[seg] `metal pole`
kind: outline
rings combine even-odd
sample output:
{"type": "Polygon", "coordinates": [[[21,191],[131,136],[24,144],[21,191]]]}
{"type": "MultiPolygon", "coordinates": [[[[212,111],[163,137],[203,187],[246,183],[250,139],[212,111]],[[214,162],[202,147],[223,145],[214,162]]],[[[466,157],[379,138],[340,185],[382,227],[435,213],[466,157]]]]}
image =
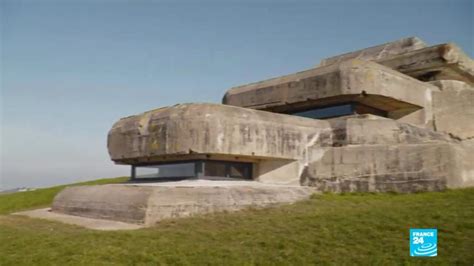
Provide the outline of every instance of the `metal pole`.
{"type": "Polygon", "coordinates": [[[131,168],[131,173],[130,180],[133,181],[136,179],[136,170],[134,165],[132,165],[131,168]]]}

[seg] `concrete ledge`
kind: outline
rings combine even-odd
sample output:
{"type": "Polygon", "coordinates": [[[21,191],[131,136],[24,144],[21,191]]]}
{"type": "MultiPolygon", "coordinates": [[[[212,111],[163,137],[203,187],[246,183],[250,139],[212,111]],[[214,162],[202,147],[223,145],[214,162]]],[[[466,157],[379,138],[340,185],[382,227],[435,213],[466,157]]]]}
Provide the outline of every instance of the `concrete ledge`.
{"type": "Polygon", "coordinates": [[[68,224],[75,225],[91,229],[104,231],[121,230],[133,230],[145,227],[141,225],[125,223],[116,221],[97,219],[87,218],[83,217],[52,212],[50,208],[42,208],[33,210],[14,213],[13,215],[27,216],[28,217],[48,220],[60,222],[68,224]]]}
{"type": "Polygon", "coordinates": [[[193,187],[193,181],[183,181],[172,184],[162,183],[133,185],[129,184],[120,184],[72,187],[64,190],[58,194],[54,200],[52,207],[53,212],[97,219],[103,219],[145,225],[153,225],[163,219],[193,216],[199,214],[224,211],[235,211],[251,207],[255,208],[264,207],[293,202],[309,198],[317,190],[309,187],[267,185],[255,182],[228,181],[232,183],[207,181],[196,182],[201,184],[193,187]]]}
{"type": "Polygon", "coordinates": [[[143,223],[149,199],[153,189],[149,187],[143,187],[139,186],[135,187],[123,185],[96,185],[92,186],[77,186],[65,188],[55,198],[52,205],[53,212],[99,219],[114,220],[129,223],[134,223],[139,224],[143,223]]]}

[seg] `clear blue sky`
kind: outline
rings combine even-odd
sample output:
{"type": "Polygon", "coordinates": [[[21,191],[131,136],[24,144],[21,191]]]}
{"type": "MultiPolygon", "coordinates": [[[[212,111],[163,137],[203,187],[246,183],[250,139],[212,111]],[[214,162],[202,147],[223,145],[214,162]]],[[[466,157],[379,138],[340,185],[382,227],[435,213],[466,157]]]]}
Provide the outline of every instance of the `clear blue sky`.
{"type": "Polygon", "coordinates": [[[182,2],[176,3],[156,1],[19,1],[1,0],[1,115],[1,187],[42,186],[130,173],[128,167],[116,166],[109,160],[106,148],[106,138],[109,128],[119,118],[163,106],[186,102],[220,102],[223,94],[230,87],[302,70],[313,66],[325,57],[410,36],[418,36],[429,43],[455,42],[470,55],[474,55],[473,0],[425,1],[256,1],[182,2]]]}

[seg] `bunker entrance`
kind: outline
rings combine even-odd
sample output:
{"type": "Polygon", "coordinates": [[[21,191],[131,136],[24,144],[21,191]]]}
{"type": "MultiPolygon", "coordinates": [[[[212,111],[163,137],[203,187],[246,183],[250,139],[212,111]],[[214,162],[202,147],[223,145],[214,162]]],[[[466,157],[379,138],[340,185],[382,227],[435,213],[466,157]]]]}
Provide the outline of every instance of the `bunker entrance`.
{"type": "Polygon", "coordinates": [[[131,181],[173,181],[191,179],[229,180],[249,180],[253,178],[252,173],[252,163],[224,161],[208,160],[195,160],[191,161],[184,161],[174,162],[158,163],[142,165],[133,165],[131,172],[131,181]]]}

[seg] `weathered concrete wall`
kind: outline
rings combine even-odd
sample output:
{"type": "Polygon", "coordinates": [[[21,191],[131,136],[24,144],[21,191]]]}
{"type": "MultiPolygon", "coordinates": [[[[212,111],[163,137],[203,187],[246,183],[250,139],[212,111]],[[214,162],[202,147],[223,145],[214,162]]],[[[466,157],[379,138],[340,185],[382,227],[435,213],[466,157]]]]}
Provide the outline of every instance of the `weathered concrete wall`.
{"type": "Polygon", "coordinates": [[[431,94],[427,94],[427,98],[428,109],[423,108],[415,111],[406,115],[400,114],[401,117],[397,119],[397,121],[414,125],[424,128],[430,129],[434,129],[433,121],[433,117],[431,109],[432,108],[432,104],[428,103],[432,101],[431,94]]]}
{"type": "Polygon", "coordinates": [[[313,186],[322,191],[343,192],[384,192],[391,191],[400,192],[433,191],[444,189],[451,170],[449,154],[449,144],[404,144],[390,145],[382,144],[380,145],[358,145],[334,148],[326,150],[322,155],[319,149],[315,150],[316,156],[311,159],[301,177],[303,185],[313,186]]]}
{"type": "Polygon", "coordinates": [[[223,154],[243,157],[244,156],[255,158],[263,157],[270,158],[296,159],[302,156],[306,143],[314,138],[321,142],[331,142],[329,122],[325,121],[309,119],[229,106],[212,104],[184,104],[150,111],[143,114],[122,119],[116,123],[110,131],[108,137],[108,148],[110,156],[115,162],[128,163],[143,161],[161,160],[166,156],[179,154],[183,155],[196,154],[223,154]]]}
{"type": "Polygon", "coordinates": [[[406,192],[440,190],[445,188],[448,182],[457,178],[457,173],[453,173],[454,169],[451,145],[458,145],[458,141],[452,139],[447,135],[389,119],[368,115],[338,118],[329,120],[333,129],[333,147],[315,147],[309,149],[305,160],[300,160],[301,165],[300,176],[301,184],[314,186],[323,191],[344,192],[378,192],[387,191],[406,192]]]}
{"type": "Polygon", "coordinates": [[[466,185],[470,182],[459,181],[459,176],[463,176],[468,180],[474,176],[469,170],[459,173],[459,169],[468,169],[466,165],[458,165],[453,160],[453,147],[461,147],[458,141],[451,139],[448,135],[410,125],[393,120],[370,115],[361,115],[327,120],[331,123],[333,145],[322,145],[318,142],[307,144],[307,148],[302,157],[294,161],[282,160],[264,160],[258,163],[258,181],[267,183],[290,184],[297,184],[315,186],[322,191],[345,192],[357,191],[362,192],[381,192],[386,191],[407,192],[441,190],[456,183],[466,185]]]}
{"type": "Polygon", "coordinates": [[[139,224],[152,225],[164,219],[192,216],[199,214],[224,211],[235,211],[251,207],[255,208],[293,202],[307,198],[316,192],[313,188],[305,187],[295,187],[264,185],[259,183],[233,181],[233,183],[227,183],[211,182],[207,185],[200,185],[194,186],[192,181],[178,182],[173,186],[165,185],[132,185],[122,184],[87,186],[81,186],[68,188],[59,193],[54,200],[52,208],[53,212],[99,219],[104,219],[139,224]]]}
{"type": "Polygon", "coordinates": [[[435,86],[439,87],[440,91],[433,91],[433,117],[435,130],[448,133],[460,139],[465,139],[474,138],[474,88],[463,82],[443,80],[431,82],[435,86]]]}
{"type": "Polygon", "coordinates": [[[336,56],[331,57],[321,60],[319,66],[325,66],[333,64],[338,63],[352,59],[358,59],[365,60],[369,61],[378,60],[388,57],[401,54],[423,48],[427,46],[423,41],[416,37],[409,37],[398,40],[384,44],[351,52],[336,56]]]}
{"type": "Polygon", "coordinates": [[[370,115],[355,115],[326,120],[331,124],[333,135],[333,146],[360,145],[383,144],[401,144],[440,143],[451,142],[453,141],[448,135],[412,125],[413,124],[402,123],[396,120],[370,115]]]}
{"type": "Polygon", "coordinates": [[[301,161],[291,160],[263,160],[256,164],[255,163],[256,175],[256,180],[263,183],[277,184],[294,185],[299,185],[301,182],[300,177],[301,165],[301,161]]]}
{"type": "Polygon", "coordinates": [[[474,138],[469,140],[465,140],[457,144],[451,145],[451,154],[452,172],[447,182],[448,187],[453,188],[471,187],[474,186],[474,138]]]}

